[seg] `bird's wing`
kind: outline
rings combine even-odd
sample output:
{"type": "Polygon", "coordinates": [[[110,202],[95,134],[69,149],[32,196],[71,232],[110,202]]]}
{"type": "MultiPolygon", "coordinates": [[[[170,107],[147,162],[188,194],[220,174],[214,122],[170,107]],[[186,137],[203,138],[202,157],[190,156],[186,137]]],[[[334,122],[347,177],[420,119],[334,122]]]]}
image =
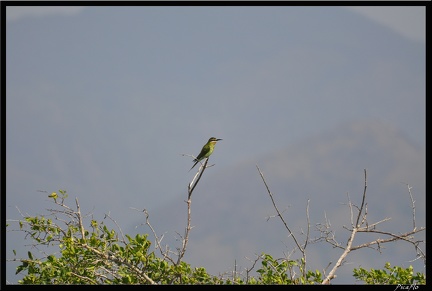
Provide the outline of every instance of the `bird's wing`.
{"type": "Polygon", "coordinates": [[[206,146],[204,146],[199,154],[196,158],[196,160],[200,161],[205,155],[208,151],[206,148],[206,146]]]}

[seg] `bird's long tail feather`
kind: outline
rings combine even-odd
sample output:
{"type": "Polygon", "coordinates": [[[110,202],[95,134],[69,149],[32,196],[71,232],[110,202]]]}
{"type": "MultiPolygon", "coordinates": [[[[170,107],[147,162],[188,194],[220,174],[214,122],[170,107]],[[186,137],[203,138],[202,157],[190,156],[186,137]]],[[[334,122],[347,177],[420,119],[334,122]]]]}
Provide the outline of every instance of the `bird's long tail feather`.
{"type": "Polygon", "coordinates": [[[189,171],[193,169],[192,168],[194,168],[197,164],[199,161],[200,160],[194,159],[196,160],[192,160],[195,162],[193,166],[191,168],[189,171]]]}

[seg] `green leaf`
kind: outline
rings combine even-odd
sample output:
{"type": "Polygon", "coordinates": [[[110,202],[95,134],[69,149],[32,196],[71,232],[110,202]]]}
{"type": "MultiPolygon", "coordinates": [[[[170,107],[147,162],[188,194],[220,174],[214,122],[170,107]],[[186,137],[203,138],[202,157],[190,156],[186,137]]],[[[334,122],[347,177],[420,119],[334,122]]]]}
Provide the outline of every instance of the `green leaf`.
{"type": "Polygon", "coordinates": [[[48,196],[49,198],[53,198],[55,201],[58,197],[58,196],[56,192],[53,192],[49,195],[48,196]]]}
{"type": "Polygon", "coordinates": [[[27,265],[27,263],[22,263],[24,264],[19,266],[16,268],[16,273],[15,273],[16,275],[20,273],[22,270],[26,269],[27,265]],[[25,266],[23,265],[25,264],[25,266]]]}

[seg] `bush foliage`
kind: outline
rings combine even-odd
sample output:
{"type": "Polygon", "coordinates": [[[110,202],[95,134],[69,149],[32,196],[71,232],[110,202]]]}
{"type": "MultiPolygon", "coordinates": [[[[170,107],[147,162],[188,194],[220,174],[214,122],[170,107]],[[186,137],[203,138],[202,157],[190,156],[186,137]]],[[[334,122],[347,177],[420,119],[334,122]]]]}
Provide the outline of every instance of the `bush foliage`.
{"type": "MultiPolygon", "coordinates": [[[[404,233],[394,234],[377,230],[376,226],[387,219],[374,223],[367,223],[366,182],[366,170],[363,199],[360,207],[353,205],[349,200],[352,218],[356,218],[351,227],[351,234],[345,246],[334,241],[334,234],[325,223],[319,230],[321,236],[313,242],[324,242],[344,251],[328,274],[306,267],[306,247],[311,240],[309,236],[309,217],[307,213],[308,225],[306,237],[302,243],[288,226],[277,206],[262,173],[257,167],[278,215],[302,256],[297,259],[282,258],[277,260],[265,252],[258,256],[250,269],[240,273],[236,272],[216,276],[209,274],[204,267],[194,268],[182,260],[186,251],[190,227],[190,203],[191,195],[205,168],[206,162],[201,167],[188,188],[188,222],[180,247],[174,252],[160,244],[161,240],[149,222],[146,210],[146,223],[152,231],[156,244],[152,249],[152,243],[148,238],[149,234],[124,235],[117,223],[108,216],[115,224],[118,230],[112,228],[105,224],[105,219],[101,221],[82,216],[79,203],[76,198],[74,208],[65,203],[69,195],[63,189],[48,195],[55,207],[48,210],[47,218],[42,215],[34,216],[22,215],[22,219],[16,221],[18,229],[13,229],[24,233],[32,242],[32,248],[39,250],[41,246],[48,246],[52,253],[38,252],[39,258],[29,250],[26,258],[15,258],[7,260],[20,262],[15,274],[25,274],[18,284],[156,284],[167,285],[218,284],[223,285],[264,284],[328,284],[336,277],[335,273],[351,251],[378,246],[378,251],[382,244],[402,240],[413,245],[418,259],[426,259],[426,255],[418,245],[425,243],[415,239],[414,234],[425,230],[424,226],[420,228],[415,227],[415,217],[413,229],[404,233]],[[359,246],[352,245],[355,235],[360,232],[371,233],[379,232],[389,238],[372,240],[359,246]],[[249,274],[256,267],[255,277],[249,274]]],[[[369,284],[415,285],[426,284],[426,277],[424,273],[414,273],[412,265],[405,269],[398,266],[391,267],[387,262],[382,270],[358,268],[353,269],[353,276],[359,281],[369,284]]],[[[412,204],[414,214],[414,201],[410,192],[412,204]]]]}

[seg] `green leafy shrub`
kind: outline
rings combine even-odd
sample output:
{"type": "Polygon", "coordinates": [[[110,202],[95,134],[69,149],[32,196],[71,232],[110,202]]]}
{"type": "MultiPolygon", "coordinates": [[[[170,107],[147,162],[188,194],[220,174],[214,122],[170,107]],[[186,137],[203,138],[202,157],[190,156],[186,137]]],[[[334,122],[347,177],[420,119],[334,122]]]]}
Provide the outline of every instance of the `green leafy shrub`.
{"type": "Polygon", "coordinates": [[[405,269],[401,267],[397,266],[392,267],[388,261],[382,270],[378,270],[372,269],[369,271],[363,268],[355,268],[353,271],[353,276],[357,279],[363,281],[367,284],[375,284],[406,285],[422,285],[426,284],[426,278],[424,273],[417,272],[415,275],[412,265],[405,269]]]}

